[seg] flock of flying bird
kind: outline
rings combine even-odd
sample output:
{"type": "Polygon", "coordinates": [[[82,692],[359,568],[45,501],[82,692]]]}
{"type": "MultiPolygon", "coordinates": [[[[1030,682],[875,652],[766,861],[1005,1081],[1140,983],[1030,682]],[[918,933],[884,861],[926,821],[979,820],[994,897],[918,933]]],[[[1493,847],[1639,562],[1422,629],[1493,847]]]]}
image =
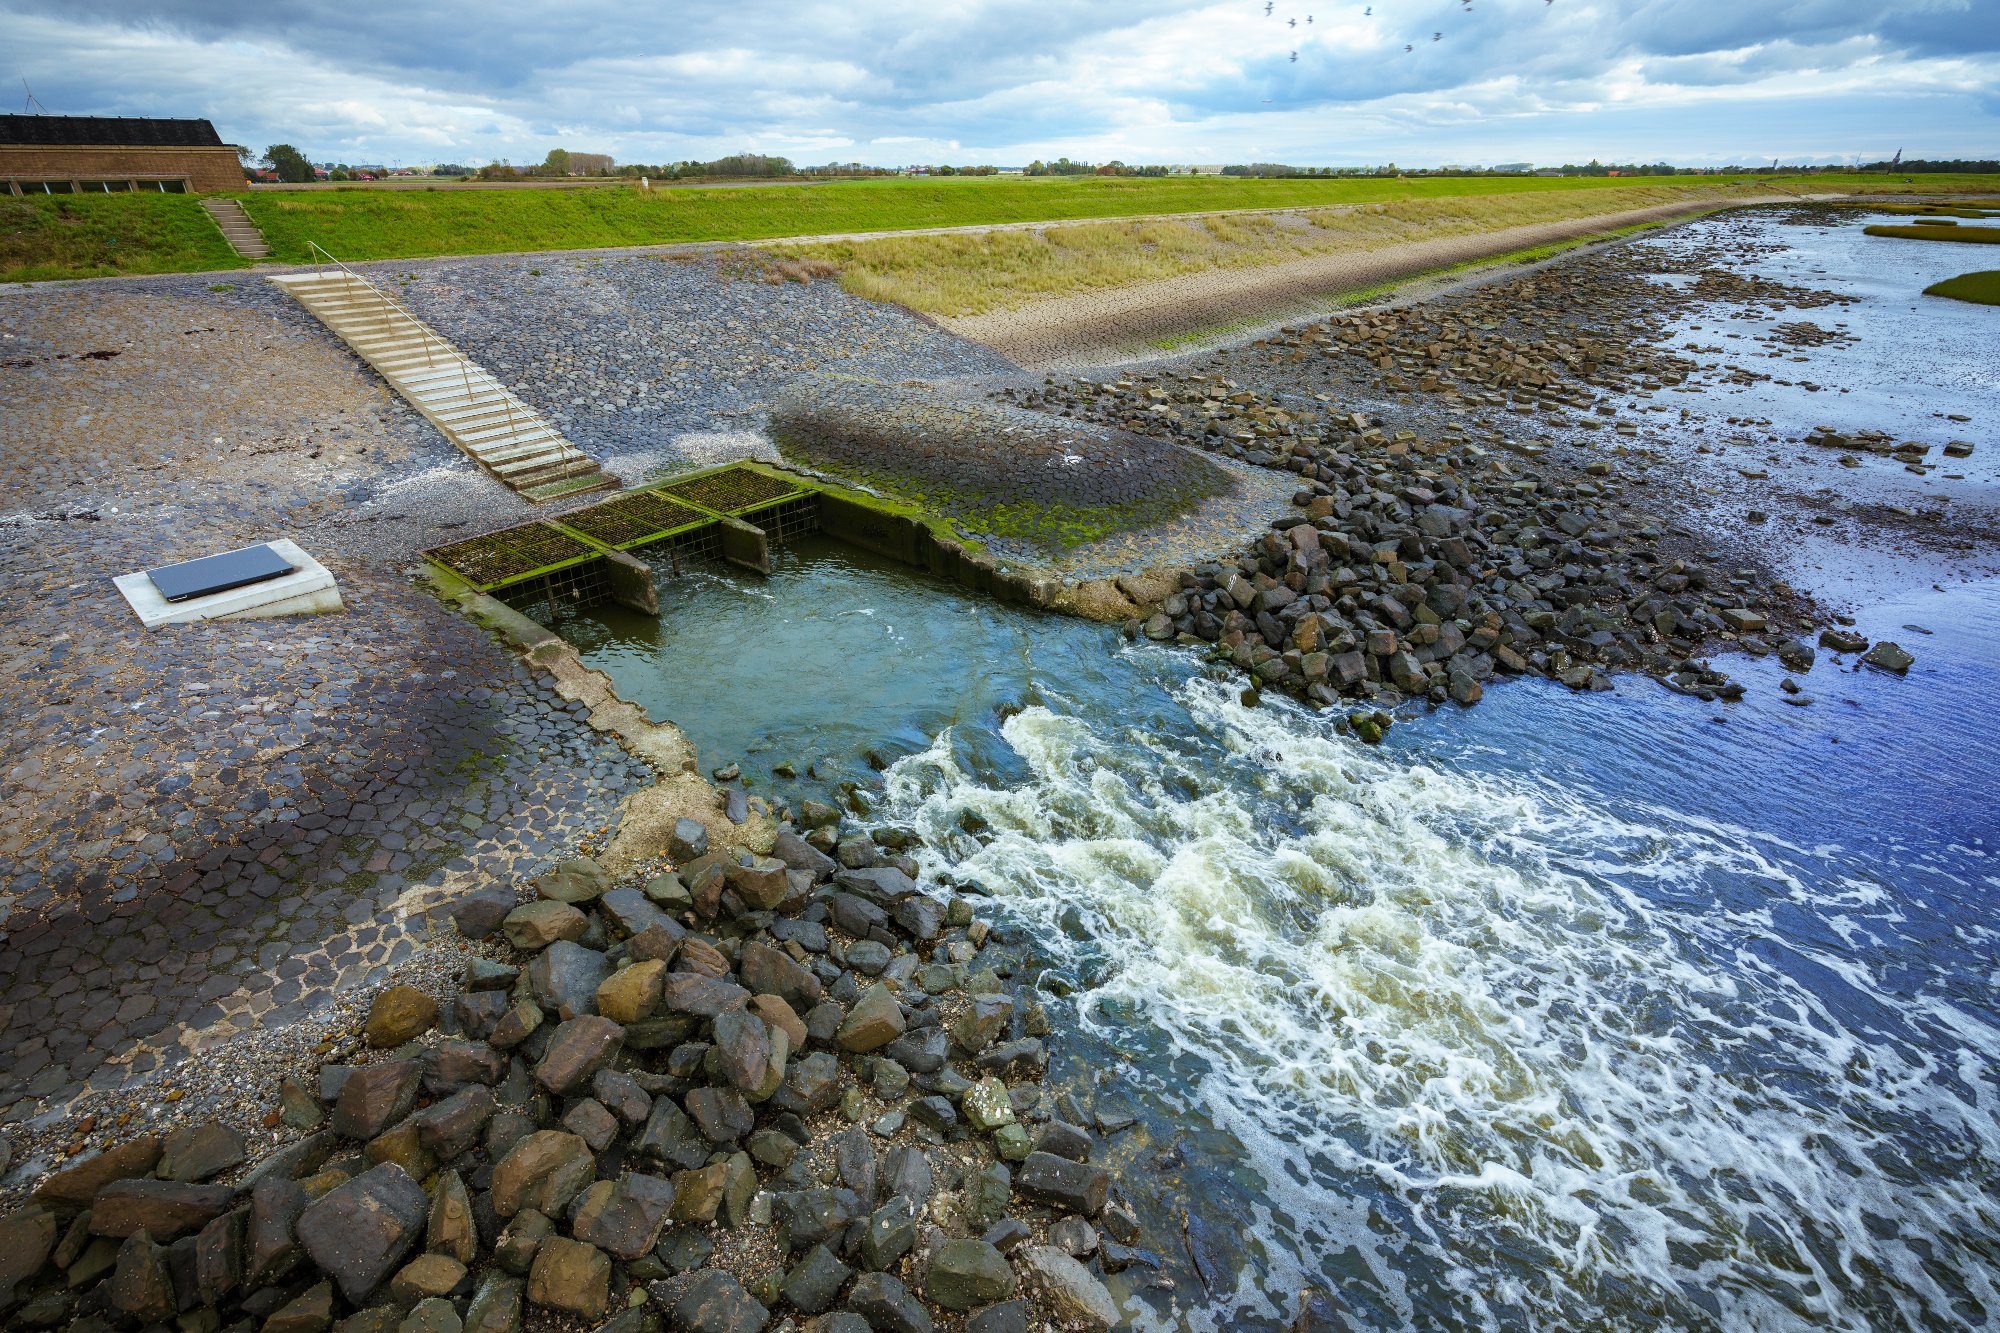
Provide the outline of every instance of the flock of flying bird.
{"type": "MultiPolygon", "coordinates": [[[[1275,0],[1264,0],[1263,13],[1266,18],[1274,17],[1275,0]]],[[[1462,12],[1470,13],[1473,7],[1473,0],[1460,0],[1462,12]]],[[[1287,27],[1291,29],[1298,28],[1300,20],[1294,16],[1286,18],[1287,27]]],[[[1299,58],[1298,49],[1292,49],[1289,55],[1289,62],[1296,63],[1299,58]]],[[[1364,6],[1363,18],[1373,18],[1373,6],[1364,6]]],[[[1434,31],[1431,41],[1438,42],[1444,37],[1442,31],[1434,31]]],[[[1414,43],[1406,43],[1404,48],[1405,54],[1412,53],[1415,49],[1414,43]]],[[[1307,14],[1304,19],[1305,24],[1310,27],[1313,23],[1313,15],[1307,14]]],[[[1555,0],[1544,0],[1545,6],[1552,5],[1555,0]]]]}

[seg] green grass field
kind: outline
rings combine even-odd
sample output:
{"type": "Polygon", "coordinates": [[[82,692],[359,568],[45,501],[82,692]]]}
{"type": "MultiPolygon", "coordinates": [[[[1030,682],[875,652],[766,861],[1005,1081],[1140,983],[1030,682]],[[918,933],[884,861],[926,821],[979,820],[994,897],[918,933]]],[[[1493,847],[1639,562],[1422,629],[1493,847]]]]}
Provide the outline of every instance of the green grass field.
{"type": "Polygon", "coordinates": [[[237,267],[243,264],[195,198],[186,195],[134,194],[105,196],[65,196],[19,199],[0,194],[0,279],[22,281],[129,274],[195,271],[237,267]]]}
{"type": "MultiPolygon", "coordinates": [[[[741,189],[607,188],[563,191],[353,190],[243,193],[237,197],[266,234],[275,260],[305,262],[311,240],[343,259],[363,260],[715,241],[751,241],[785,236],[1016,222],[1094,220],[1137,216],[1633,187],[1637,184],[1804,192],[2000,192],[2000,177],[1921,177],[1914,186],[1884,175],[1783,178],[1570,178],[1508,177],[1257,180],[1242,178],[1019,178],[875,179],[741,189]]],[[[116,195],[7,200],[0,227],[0,278],[13,280],[208,269],[238,265],[190,196],[116,195]]]]}

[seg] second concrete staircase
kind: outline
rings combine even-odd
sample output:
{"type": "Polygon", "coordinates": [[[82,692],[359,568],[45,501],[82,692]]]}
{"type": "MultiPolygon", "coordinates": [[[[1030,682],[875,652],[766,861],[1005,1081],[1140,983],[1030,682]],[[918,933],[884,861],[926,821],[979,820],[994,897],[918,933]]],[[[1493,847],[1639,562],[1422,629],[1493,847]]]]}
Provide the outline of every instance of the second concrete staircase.
{"type": "Polygon", "coordinates": [[[269,248],[260,230],[249,217],[237,200],[224,197],[209,197],[201,200],[201,206],[211,216],[233,248],[241,256],[252,259],[268,258],[269,248]]]}
{"type": "Polygon", "coordinates": [[[620,485],[566,439],[544,417],[364,277],[338,264],[322,271],[272,276],[271,281],[287,290],[341,338],[456,445],[497,478],[535,503],[620,485]]]}

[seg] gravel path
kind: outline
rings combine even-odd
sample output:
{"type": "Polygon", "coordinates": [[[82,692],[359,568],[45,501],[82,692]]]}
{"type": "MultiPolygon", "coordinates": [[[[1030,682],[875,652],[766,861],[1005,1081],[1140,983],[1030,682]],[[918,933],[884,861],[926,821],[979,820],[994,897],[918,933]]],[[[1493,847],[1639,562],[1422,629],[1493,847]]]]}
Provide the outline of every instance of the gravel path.
{"type": "MultiPolygon", "coordinates": [[[[1250,269],[1226,269],[1039,301],[1013,309],[938,321],[955,333],[998,350],[1026,367],[1045,368],[1103,365],[1159,351],[1153,343],[1239,322],[1289,318],[1315,312],[1326,296],[1366,288],[1453,265],[1641,223],[1684,217],[1717,207],[1712,199],[1515,227],[1482,234],[1406,243],[1374,250],[1323,255],[1250,269]]],[[[1730,200],[1730,206],[1788,200],[1793,196],[1757,196],[1730,200]]]]}

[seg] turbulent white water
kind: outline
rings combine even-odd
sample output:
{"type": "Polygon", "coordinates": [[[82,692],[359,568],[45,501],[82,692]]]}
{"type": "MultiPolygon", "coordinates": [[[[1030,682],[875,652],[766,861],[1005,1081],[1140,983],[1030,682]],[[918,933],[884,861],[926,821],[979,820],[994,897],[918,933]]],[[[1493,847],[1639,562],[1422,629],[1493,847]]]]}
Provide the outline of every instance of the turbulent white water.
{"type": "MultiPolygon", "coordinates": [[[[1226,1207],[1252,1214],[1263,1270],[1191,1322],[1213,1328],[1287,1316],[1302,1284],[1332,1285],[1366,1323],[1481,1327],[1948,1328],[1999,1316],[1999,1028],[1991,1011],[1925,976],[1886,978],[1871,946],[1900,939],[1911,902],[1818,847],[1474,763],[1428,765],[1336,736],[1329,721],[1284,705],[1243,708],[1221,684],[1193,679],[1173,688],[1187,726],[1130,725],[1031,706],[1001,728],[1026,775],[1003,783],[968,770],[949,733],[887,773],[887,814],[924,835],[930,870],[986,887],[1041,948],[1078,979],[1077,1021],[1104,1030],[1131,1013],[1156,1060],[1203,1072],[1166,1094],[1238,1139],[1261,1185],[1226,1207]],[[962,831],[968,812],[986,821],[979,839],[962,831]]],[[[1992,958],[1991,935],[1968,923],[1956,936],[1992,958]]]]}

